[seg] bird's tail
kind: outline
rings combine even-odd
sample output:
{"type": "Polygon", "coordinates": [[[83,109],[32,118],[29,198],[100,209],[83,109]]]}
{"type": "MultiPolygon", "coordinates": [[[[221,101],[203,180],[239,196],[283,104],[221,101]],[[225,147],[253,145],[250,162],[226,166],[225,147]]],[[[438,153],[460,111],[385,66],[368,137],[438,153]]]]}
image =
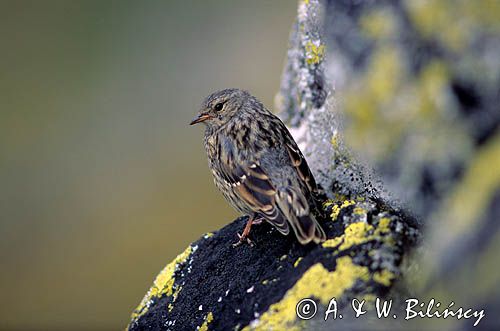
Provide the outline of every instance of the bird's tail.
{"type": "Polygon", "coordinates": [[[304,245],[312,241],[319,243],[325,241],[326,237],[325,233],[311,212],[308,202],[302,193],[292,188],[288,187],[278,191],[277,198],[277,203],[288,222],[291,226],[299,242],[304,245]]]}

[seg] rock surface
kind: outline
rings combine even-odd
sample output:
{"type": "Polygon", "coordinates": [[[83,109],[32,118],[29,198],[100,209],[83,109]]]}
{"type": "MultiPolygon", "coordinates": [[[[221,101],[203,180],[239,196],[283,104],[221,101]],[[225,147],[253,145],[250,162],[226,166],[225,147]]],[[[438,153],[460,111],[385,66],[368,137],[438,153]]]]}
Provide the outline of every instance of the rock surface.
{"type": "MultiPolygon", "coordinates": [[[[424,226],[424,244],[410,261],[419,267],[405,278],[407,287],[423,300],[435,297],[447,305],[451,300],[458,306],[467,306],[490,311],[477,328],[500,329],[500,321],[491,312],[500,310],[500,289],[494,285],[500,283],[500,268],[495,260],[499,251],[500,219],[500,60],[500,1],[334,1],[325,3],[325,42],[327,46],[327,76],[335,82],[335,93],[339,96],[337,105],[343,116],[343,132],[350,151],[373,169],[390,194],[381,193],[383,198],[411,209],[424,226]]],[[[471,328],[471,321],[424,319],[420,328],[471,328]]]]}
{"type": "Polygon", "coordinates": [[[163,329],[194,330],[258,329],[263,330],[300,329],[301,323],[295,318],[295,306],[303,298],[317,298],[318,304],[327,305],[332,297],[336,297],[341,305],[346,304],[348,299],[356,297],[370,300],[375,295],[383,297],[400,274],[400,265],[404,252],[416,239],[417,231],[390,210],[381,209],[373,200],[327,202],[328,218],[321,223],[329,239],[321,245],[300,245],[293,236],[282,236],[273,227],[266,223],[254,226],[251,235],[256,246],[231,247],[236,238],[235,233],[240,232],[246,222],[246,217],[241,217],[217,232],[208,234],[191,245],[159,274],[153,286],[134,313],[129,330],[158,330],[163,329]]]}
{"type": "MultiPolygon", "coordinates": [[[[500,121],[500,7],[496,1],[324,1],[299,1],[297,20],[293,28],[280,91],[276,99],[277,107],[303,151],[318,182],[324,189],[325,216],[322,222],[329,240],[321,245],[300,246],[292,236],[283,237],[267,224],[253,227],[251,235],[257,246],[230,247],[246,221],[241,218],[192,244],[160,273],[146,296],[133,314],[129,329],[134,330],[308,329],[315,330],[340,326],[352,329],[363,329],[370,326],[368,319],[344,321],[298,320],[295,307],[302,298],[314,298],[321,316],[333,296],[344,309],[352,298],[364,299],[370,304],[378,297],[402,300],[408,295],[424,300],[435,297],[446,305],[452,300],[461,305],[494,311],[500,309],[500,268],[496,262],[500,239],[500,134],[498,129],[500,121]],[[425,244],[413,250],[422,237],[425,244]]],[[[473,322],[453,320],[425,319],[416,328],[469,328],[473,322]]],[[[495,316],[486,316],[477,327],[486,329],[498,326],[495,316]]],[[[405,324],[384,324],[384,328],[409,326],[405,324]]]]}

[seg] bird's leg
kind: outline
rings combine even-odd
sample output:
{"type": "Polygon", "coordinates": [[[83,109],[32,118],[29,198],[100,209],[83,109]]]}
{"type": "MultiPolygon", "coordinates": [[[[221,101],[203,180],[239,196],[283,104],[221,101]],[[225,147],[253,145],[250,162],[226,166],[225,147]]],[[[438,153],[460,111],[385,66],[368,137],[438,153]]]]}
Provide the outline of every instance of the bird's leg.
{"type": "Polygon", "coordinates": [[[242,234],[237,233],[238,237],[239,237],[239,241],[233,244],[233,247],[236,247],[240,245],[245,241],[251,246],[254,246],[254,243],[248,238],[251,228],[252,225],[262,223],[263,219],[264,218],[255,219],[255,216],[249,216],[248,220],[246,224],[242,234]]]}

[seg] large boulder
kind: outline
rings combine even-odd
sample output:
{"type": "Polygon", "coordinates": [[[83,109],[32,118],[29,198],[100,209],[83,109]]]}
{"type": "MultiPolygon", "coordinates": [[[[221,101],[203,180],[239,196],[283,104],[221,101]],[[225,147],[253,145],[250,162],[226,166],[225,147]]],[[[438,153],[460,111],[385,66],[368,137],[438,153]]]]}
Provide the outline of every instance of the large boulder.
{"type": "MultiPolygon", "coordinates": [[[[231,247],[246,220],[241,218],[193,243],[161,272],[132,316],[129,330],[165,329],[240,330],[322,329],[340,325],[351,329],[371,327],[405,327],[404,322],[366,318],[323,321],[325,311],[334,297],[340,310],[348,311],[352,299],[365,300],[371,308],[377,297],[393,299],[396,309],[403,307],[407,295],[423,301],[435,298],[446,306],[452,301],[459,305],[492,311],[500,307],[500,269],[496,263],[499,242],[500,196],[500,61],[500,5],[494,1],[299,1],[297,20],[293,27],[281,87],[276,99],[276,107],[302,149],[323,192],[324,216],[320,219],[329,239],[323,244],[302,246],[291,236],[282,236],[268,224],[253,226],[251,236],[256,246],[231,247]],[[296,313],[308,311],[298,303],[305,298],[311,298],[319,308],[316,318],[302,321],[296,313]]],[[[419,319],[418,327],[468,328],[475,322],[465,319],[435,319],[419,319]]],[[[486,329],[498,325],[498,321],[487,313],[477,327],[486,329]]]]}

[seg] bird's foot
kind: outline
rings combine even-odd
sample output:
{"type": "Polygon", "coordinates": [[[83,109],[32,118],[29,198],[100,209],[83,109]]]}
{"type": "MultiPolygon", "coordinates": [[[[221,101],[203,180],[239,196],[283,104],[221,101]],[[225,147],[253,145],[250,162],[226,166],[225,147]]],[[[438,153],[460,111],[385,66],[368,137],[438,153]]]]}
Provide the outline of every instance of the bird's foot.
{"type": "Polygon", "coordinates": [[[237,233],[238,237],[239,237],[239,241],[233,244],[233,248],[234,247],[240,246],[243,242],[245,242],[251,247],[255,246],[255,245],[249,238],[250,230],[252,225],[256,224],[260,224],[265,219],[261,217],[257,219],[253,217],[249,217],[247,221],[246,225],[242,234],[237,233]]]}
{"type": "Polygon", "coordinates": [[[237,247],[244,243],[245,241],[250,247],[254,247],[255,246],[254,242],[249,239],[249,237],[243,234],[244,235],[240,235],[238,232],[237,235],[239,239],[237,242],[232,244],[233,247],[237,247]]]}

